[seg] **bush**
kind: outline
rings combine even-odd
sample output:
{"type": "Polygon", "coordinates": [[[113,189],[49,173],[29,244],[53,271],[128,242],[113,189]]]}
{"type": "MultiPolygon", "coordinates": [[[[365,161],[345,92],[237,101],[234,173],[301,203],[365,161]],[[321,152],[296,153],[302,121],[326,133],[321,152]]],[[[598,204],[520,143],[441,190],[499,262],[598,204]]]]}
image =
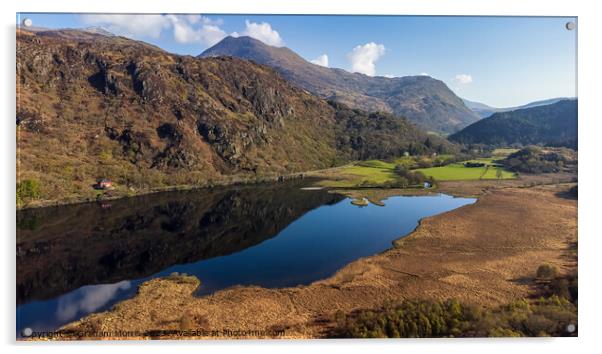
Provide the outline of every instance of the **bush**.
{"type": "Polygon", "coordinates": [[[337,313],[336,317],[337,327],[333,333],[337,337],[365,338],[400,337],[404,338],[443,337],[486,337],[555,336],[575,335],[577,333],[566,333],[566,324],[577,324],[576,307],[568,301],[554,295],[548,298],[540,298],[531,303],[526,300],[521,300],[491,309],[464,304],[455,299],[443,301],[421,300],[407,300],[395,305],[384,305],[378,309],[361,311],[348,316],[337,313]]]}
{"type": "Polygon", "coordinates": [[[557,274],[557,268],[554,266],[546,264],[544,264],[539,266],[537,270],[536,275],[538,279],[549,280],[554,278],[557,274]]]}
{"type": "Polygon", "coordinates": [[[395,167],[394,171],[398,177],[397,184],[402,187],[415,186],[422,186],[427,179],[423,173],[418,171],[412,171],[406,168],[405,166],[400,164],[395,167]]]}
{"type": "Polygon", "coordinates": [[[19,205],[32,199],[36,199],[40,197],[40,185],[38,181],[33,179],[27,179],[17,183],[16,194],[17,204],[19,205]]]}
{"type": "Polygon", "coordinates": [[[485,163],[477,162],[469,162],[471,161],[463,163],[465,164],[463,165],[468,168],[472,168],[485,167],[485,163]]]}
{"type": "Polygon", "coordinates": [[[520,299],[510,303],[492,308],[488,308],[466,304],[454,299],[442,301],[426,300],[405,300],[396,304],[388,302],[378,309],[364,310],[347,315],[339,311],[335,314],[336,327],[331,335],[335,337],[369,338],[392,337],[511,337],[534,336],[577,336],[577,331],[568,332],[567,326],[571,324],[577,327],[577,275],[556,276],[556,268],[549,265],[542,265],[537,269],[538,277],[553,277],[551,282],[539,283],[538,298],[520,299]]]}
{"type": "Polygon", "coordinates": [[[503,162],[511,171],[531,173],[547,173],[558,172],[562,169],[566,162],[566,158],[561,154],[554,152],[543,152],[539,147],[527,147],[509,155],[503,162]]]}
{"type": "Polygon", "coordinates": [[[417,163],[418,167],[421,168],[429,168],[433,167],[433,163],[429,160],[427,159],[420,159],[417,163]]]}

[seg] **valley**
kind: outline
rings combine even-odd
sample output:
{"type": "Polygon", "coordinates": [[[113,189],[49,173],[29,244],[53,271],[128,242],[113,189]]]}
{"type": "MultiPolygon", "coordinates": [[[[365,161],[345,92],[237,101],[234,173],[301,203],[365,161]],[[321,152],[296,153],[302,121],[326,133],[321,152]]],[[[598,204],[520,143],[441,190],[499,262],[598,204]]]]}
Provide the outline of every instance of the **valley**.
{"type": "Polygon", "coordinates": [[[425,74],[389,78],[314,64],[284,45],[270,45],[246,35],[225,36],[197,55],[174,54],[152,44],[97,29],[17,29],[17,175],[16,182],[17,337],[27,329],[54,335],[29,339],[199,339],[385,337],[576,336],[566,326],[577,324],[577,188],[578,178],[577,99],[555,98],[506,109],[461,99],[445,82],[425,74]]]}

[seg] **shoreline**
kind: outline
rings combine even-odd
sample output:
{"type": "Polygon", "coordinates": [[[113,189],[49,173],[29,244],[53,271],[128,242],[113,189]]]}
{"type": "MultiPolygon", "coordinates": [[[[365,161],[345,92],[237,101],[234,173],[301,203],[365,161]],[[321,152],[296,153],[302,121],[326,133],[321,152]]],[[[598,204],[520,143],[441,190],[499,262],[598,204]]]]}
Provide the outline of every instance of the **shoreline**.
{"type": "Polygon", "coordinates": [[[167,192],[188,191],[203,189],[209,189],[223,187],[228,187],[258,185],[272,183],[277,183],[294,180],[310,179],[318,179],[315,177],[305,176],[308,172],[300,172],[285,175],[266,177],[260,179],[254,178],[217,181],[210,184],[196,185],[178,185],[152,188],[139,191],[130,194],[111,196],[103,196],[102,198],[80,197],[69,199],[51,200],[38,202],[33,205],[29,204],[25,206],[16,208],[17,211],[21,211],[40,208],[53,207],[88,203],[109,201],[167,192]]]}
{"type": "MultiPolygon", "coordinates": [[[[157,187],[128,194],[112,196],[105,196],[101,198],[81,197],[66,199],[42,201],[16,208],[16,212],[32,209],[108,201],[166,192],[187,191],[220,187],[227,187],[257,185],[269,183],[277,183],[294,180],[329,180],[329,176],[324,173],[339,169],[347,165],[323,169],[292,173],[285,175],[277,175],[260,178],[233,178],[201,185],[178,185],[162,187],[157,187]]],[[[488,180],[471,180],[437,181],[433,187],[423,189],[415,188],[386,188],[377,186],[371,187],[319,187],[325,190],[347,196],[351,198],[358,198],[366,196],[359,191],[379,191],[384,190],[395,191],[396,195],[420,195],[427,193],[439,192],[460,197],[476,197],[478,194],[468,194],[449,187],[459,184],[470,184],[477,185],[481,184],[490,185],[495,182],[499,185],[505,185],[513,187],[520,186],[526,186],[532,180],[536,180],[538,184],[548,184],[571,183],[576,181],[577,175],[572,173],[552,173],[545,175],[535,175],[523,174],[519,178],[503,180],[499,182],[488,180]]]]}
{"type": "MultiPolygon", "coordinates": [[[[318,180],[325,179],[322,174],[328,171],[339,169],[351,163],[358,162],[356,161],[344,165],[315,170],[295,172],[281,175],[275,174],[262,177],[256,177],[226,176],[222,180],[212,181],[208,183],[196,185],[177,185],[151,188],[138,191],[132,193],[113,196],[104,196],[101,198],[84,197],[66,198],[54,200],[37,201],[20,207],[16,207],[17,212],[30,209],[89,203],[115,200],[159,193],[203,189],[208,189],[216,187],[242,186],[251,185],[258,185],[268,183],[275,183],[294,180],[300,180],[304,179],[311,180],[318,180]]],[[[334,188],[322,188],[325,189],[336,189],[334,188]]]]}
{"type": "MultiPolygon", "coordinates": [[[[184,306],[190,311],[202,312],[203,323],[223,325],[234,323],[268,323],[277,324],[280,315],[306,330],[295,330],[294,338],[314,338],[319,335],[315,332],[322,325],[311,325],[308,317],[309,313],[313,313],[312,318],[328,312],[334,308],[347,307],[358,308],[374,306],[382,299],[397,297],[407,298],[410,293],[425,295],[432,299],[434,289],[438,289],[436,298],[443,296],[459,295],[477,302],[499,302],[503,298],[508,298],[508,286],[512,294],[520,294],[525,295],[527,285],[511,284],[506,280],[492,287],[490,283],[500,282],[499,275],[489,274],[489,278],[479,279],[490,286],[477,286],[479,294],[476,298],[463,288],[458,294],[458,287],[441,285],[448,282],[471,286],[463,273],[455,271],[443,277],[443,283],[425,280],[422,267],[403,258],[415,258],[420,259],[425,253],[431,257],[440,252],[440,248],[458,247],[433,239],[431,227],[442,220],[449,222],[450,215],[461,215],[474,214],[476,210],[491,217],[492,210],[500,207],[488,201],[493,198],[505,198],[509,195],[528,193],[539,198],[550,198],[557,203],[566,204],[557,196],[549,194],[550,190],[566,189],[566,186],[548,186],[529,188],[501,188],[484,191],[475,203],[441,214],[421,219],[413,231],[395,240],[390,248],[380,253],[355,260],[342,268],[330,277],[301,287],[271,289],[256,287],[235,287],[221,290],[209,296],[195,297],[194,292],[198,284],[192,290],[188,281],[183,284],[162,278],[152,280],[141,285],[135,297],[121,302],[109,311],[90,315],[64,326],[60,330],[80,329],[96,322],[102,327],[105,320],[123,330],[138,325],[127,321],[130,313],[148,311],[148,294],[163,295],[166,291],[179,294],[173,301],[191,303],[195,304],[184,306]],[[264,307],[266,302],[273,304],[264,309],[268,314],[276,312],[279,316],[267,316],[273,319],[268,321],[264,313],[249,317],[246,311],[237,311],[241,317],[232,318],[231,314],[225,313],[221,308],[231,303],[237,303],[245,308],[249,305],[264,307]],[[307,307],[308,314],[292,316],[284,314],[283,305],[302,302],[293,306],[298,313],[299,308],[307,307]],[[382,286],[381,282],[389,278],[396,279],[405,291],[400,291],[390,286],[382,286]],[[390,263],[403,254],[401,261],[406,265],[398,270],[393,270],[390,263]],[[426,243],[431,250],[427,251],[419,244],[426,243]],[[372,303],[370,306],[358,306],[358,303],[372,303]],[[375,263],[383,263],[388,265],[379,267],[375,263]],[[309,329],[312,334],[304,334],[309,329]],[[212,310],[206,309],[208,305],[212,310]],[[321,306],[328,303],[326,307],[321,306]]],[[[436,269],[441,268],[441,263],[448,263],[458,256],[461,247],[449,256],[451,260],[444,260],[425,262],[436,269]]],[[[536,257],[518,254],[511,257],[518,257],[524,262],[533,263],[536,257]]],[[[527,248],[526,253],[549,254],[549,250],[543,249],[538,251],[527,248]]],[[[478,273],[482,271],[469,268],[472,261],[465,261],[469,266],[464,273],[478,273]]],[[[513,252],[503,248],[496,251],[506,256],[513,252]]],[[[144,318],[141,325],[146,329],[153,328],[144,318]]],[[[179,306],[175,306],[172,311],[185,311],[179,306]]],[[[166,300],[165,304],[168,308],[174,304],[166,300]]],[[[489,258],[491,254],[484,254],[480,257],[489,258]]],[[[523,232],[532,233],[528,229],[523,232]]],[[[461,239],[466,236],[458,235],[461,239]]],[[[560,248],[557,242],[555,247],[560,248]]],[[[520,217],[521,213],[514,215],[520,217]]]]}

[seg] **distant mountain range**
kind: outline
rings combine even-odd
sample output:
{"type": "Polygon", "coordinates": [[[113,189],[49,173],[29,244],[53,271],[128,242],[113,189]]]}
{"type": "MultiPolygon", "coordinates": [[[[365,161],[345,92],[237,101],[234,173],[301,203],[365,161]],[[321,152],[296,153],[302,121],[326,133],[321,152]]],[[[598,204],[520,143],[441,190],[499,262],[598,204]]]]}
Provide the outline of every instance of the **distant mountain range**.
{"type": "Polygon", "coordinates": [[[497,112],[503,112],[527,108],[535,107],[539,106],[552,104],[562,100],[568,100],[574,98],[562,97],[557,97],[559,98],[554,98],[537,101],[532,102],[521,106],[502,108],[495,108],[483,103],[471,101],[463,98],[463,101],[468,108],[472,110],[482,118],[488,117],[497,112]]]}
{"type": "Polygon", "coordinates": [[[503,112],[498,112],[473,124],[450,136],[450,140],[465,144],[481,144],[503,146],[539,144],[549,146],[562,146],[577,148],[577,123],[578,103],[576,99],[564,99],[551,104],[539,105],[542,101],[529,104],[526,108],[503,112]]]}
{"type": "Polygon", "coordinates": [[[390,112],[405,117],[426,130],[447,133],[454,132],[478,120],[479,116],[467,107],[462,100],[441,81],[427,76],[414,76],[390,78],[378,76],[373,77],[357,73],[351,73],[341,69],[323,67],[309,62],[287,47],[274,47],[249,37],[226,37],[220,42],[203,52],[199,57],[231,56],[250,60],[274,68],[289,81],[323,98],[343,103],[351,107],[365,110],[390,112]]]}

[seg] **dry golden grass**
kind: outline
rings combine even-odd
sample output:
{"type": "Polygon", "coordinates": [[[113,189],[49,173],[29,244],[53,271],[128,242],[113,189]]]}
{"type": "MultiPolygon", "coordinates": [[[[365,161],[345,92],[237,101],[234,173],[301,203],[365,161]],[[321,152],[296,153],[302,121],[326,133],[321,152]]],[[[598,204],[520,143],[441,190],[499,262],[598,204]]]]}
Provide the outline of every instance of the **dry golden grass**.
{"type": "Polygon", "coordinates": [[[565,272],[576,266],[565,257],[569,244],[577,239],[577,201],[561,196],[571,185],[547,185],[530,188],[510,188],[486,189],[477,203],[442,214],[424,219],[414,232],[396,243],[396,247],[377,255],[360,259],[346,266],[331,277],[306,286],[278,289],[267,289],[259,287],[233,287],[208,296],[197,298],[192,295],[199,283],[195,278],[168,278],[152,280],[142,285],[137,297],[122,302],[109,312],[94,314],[64,327],[65,331],[86,330],[94,326],[109,330],[125,330],[147,332],[157,330],[179,330],[182,316],[194,319],[187,326],[200,326],[205,329],[221,329],[225,328],[255,330],[284,329],[284,338],[319,338],[333,325],[334,313],[338,310],[346,312],[377,307],[387,300],[414,299],[439,299],[456,298],[464,302],[492,306],[525,297],[529,294],[535,270],[542,263],[552,264],[565,272]]]}

